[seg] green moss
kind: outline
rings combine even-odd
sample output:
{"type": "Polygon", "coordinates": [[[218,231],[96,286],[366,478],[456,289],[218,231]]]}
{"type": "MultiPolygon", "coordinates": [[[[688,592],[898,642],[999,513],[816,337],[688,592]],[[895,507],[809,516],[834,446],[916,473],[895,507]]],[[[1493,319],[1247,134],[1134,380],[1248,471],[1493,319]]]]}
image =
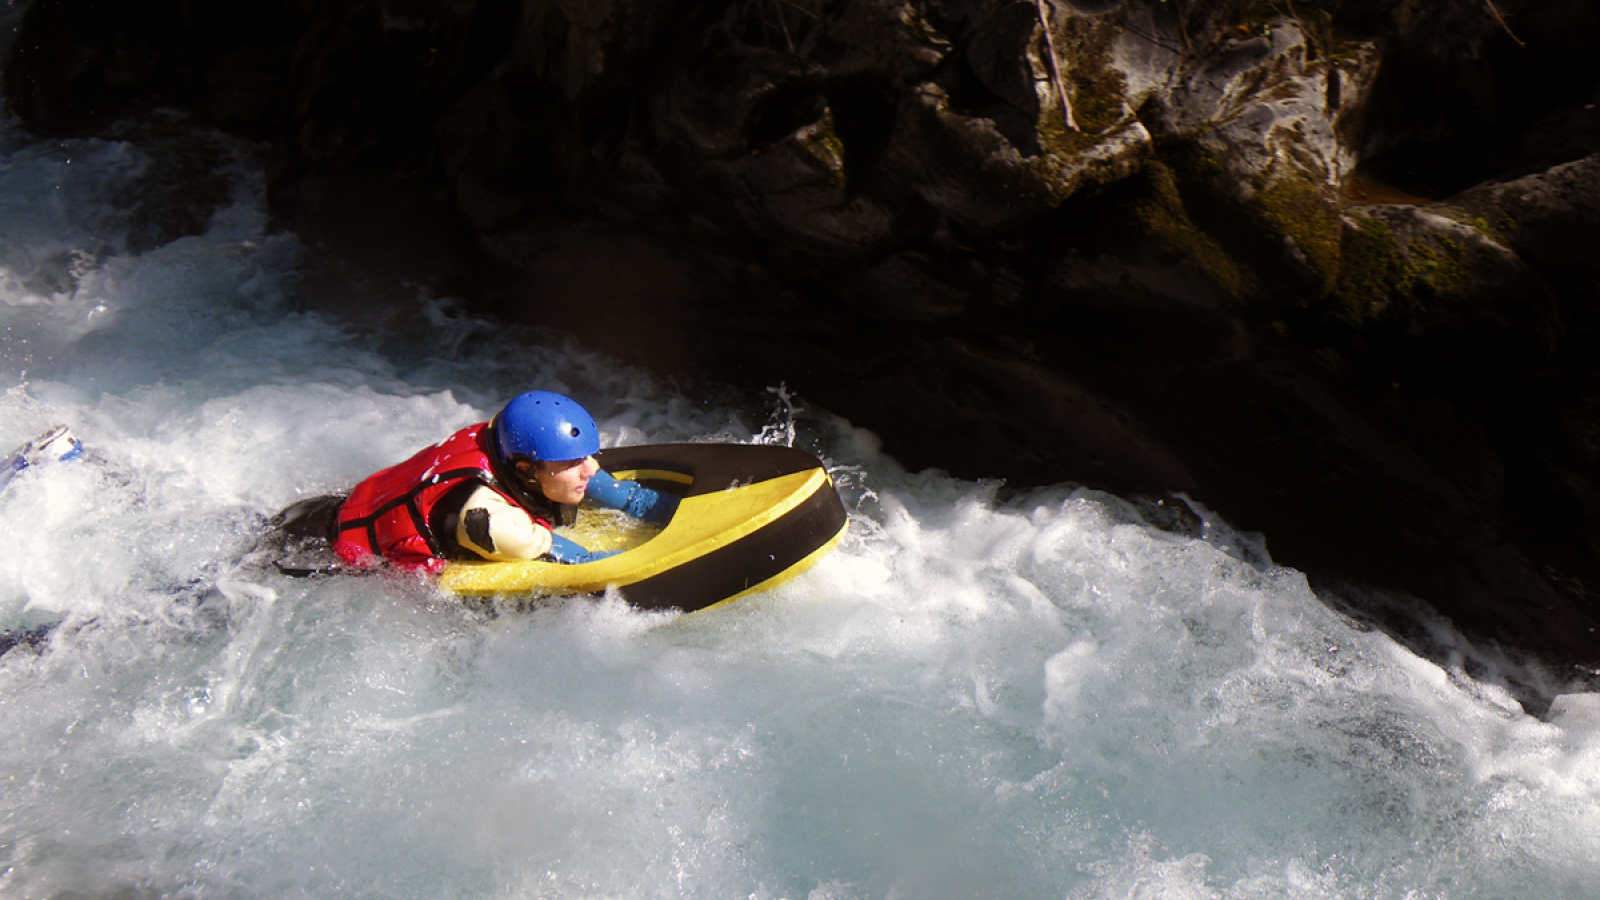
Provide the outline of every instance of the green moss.
{"type": "Polygon", "coordinates": [[[1489,220],[1481,216],[1473,216],[1463,219],[1456,220],[1472,228],[1493,242],[1504,243],[1493,224],[1489,220]]]}
{"type": "Polygon", "coordinates": [[[1286,237],[1299,250],[1318,281],[1321,292],[1325,294],[1333,291],[1338,281],[1340,267],[1342,227],[1336,207],[1324,193],[1308,180],[1296,177],[1278,179],[1259,191],[1250,202],[1272,230],[1286,237]]]}
{"type": "Polygon", "coordinates": [[[827,127],[820,129],[817,138],[829,152],[839,159],[843,159],[845,154],[845,145],[834,129],[832,123],[831,111],[828,115],[827,127]]]}
{"type": "Polygon", "coordinates": [[[1133,205],[1134,217],[1148,233],[1202,271],[1220,289],[1236,299],[1245,297],[1253,288],[1252,279],[1232,258],[1221,245],[1192,222],[1184,206],[1178,187],[1177,177],[1171,168],[1159,161],[1151,161],[1145,165],[1141,173],[1149,188],[1144,197],[1133,205]]]}
{"type": "Polygon", "coordinates": [[[1348,323],[1358,327],[1370,324],[1383,317],[1393,306],[1416,307],[1423,285],[1430,303],[1446,303],[1469,292],[1474,282],[1474,253],[1462,241],[1443,235],[1425,235],[1403,244],[1388,225],[1378,220],[1362,218],[1357,228],[1347,234],[1343,270],[1333,297],[1337,314],[1348,323]]]}
{"type": "Polygon", "coordinates": [[[845,145],[832,126],[831,114],[825,128],[820,129],[813,139],[821,146],[830,157],[827,162],[832,175],[832,180],[836,186],[844,186],[846,179],[843,162],[845,158],[845,145]]]}
{"type": "Polygon", "coordinates": [[[1061,75],[1069,94],[1074,117],[1083,136],[1090,139],[1120,123],[1127,115],[1127,84],[1124,75],[1111,65],[1110,45],[1119,32],[1118,24],[1109,17],[1072,16],[1065,21],[1056,42],[1056,49],[1063,59],[1061,75]]]}
{"type": "Polygon", "coordinates": [[[1343,270],[1333,297],[1337,314],[1350,325],[1361,326],[1379,317],[1397,291],[1409,292],[1415,274],[1410,272],[1403,250],[1390,227],[1378,219],[1362,218],[1356,229],[1346,234],[1343,270]]]}
{"type": "Polygon", "coordinates": [[[1435,235],[1414,241],[1408,248],[1414,281],[1426,281],[1437,294],[1446,296],[1454,294],[1471,283],[1471,254],[1462,242],[1447,236],[1435,235]]]}
{"type": "Polygon", "coordinates": [[[1222,162],[1195,142],[1187,142],[1166,148],[1165,153],[1186,178],[1205,182],[1209,187],[1216,188],[1222,186],[1227,179],[1227,171],[1222,162]]]}

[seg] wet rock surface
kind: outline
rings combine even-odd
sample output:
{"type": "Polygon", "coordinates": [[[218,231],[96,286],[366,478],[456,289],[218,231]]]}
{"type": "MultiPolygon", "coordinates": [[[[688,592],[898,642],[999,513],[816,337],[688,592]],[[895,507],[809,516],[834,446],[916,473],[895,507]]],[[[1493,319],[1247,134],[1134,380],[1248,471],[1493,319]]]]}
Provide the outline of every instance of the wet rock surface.
{"type": "Polygon", "coordinates": [[[1416,593],[1474,637],[1546,659],[1557,682],[1600,664],[1600,256],[1600,128],[1599,10],[1530,0],[1258,3],[1223,0],[742,0],[457,0],[453,3],[177,0],[35,0],[6,58],[6,100],[28,127],[51,135],[94,131],[142,110],[173,105],[268,147],[273,208],[306,238],[376,269],[418,277],[509,319],[569,329],[592,345],[653,368],[789,388],[875,432],[905,464],[1024,485],[1075,481],[1131,495],[1183,492],[1265,539],[1274,558],[1328,580],[1351,579],[1416,593]]]}

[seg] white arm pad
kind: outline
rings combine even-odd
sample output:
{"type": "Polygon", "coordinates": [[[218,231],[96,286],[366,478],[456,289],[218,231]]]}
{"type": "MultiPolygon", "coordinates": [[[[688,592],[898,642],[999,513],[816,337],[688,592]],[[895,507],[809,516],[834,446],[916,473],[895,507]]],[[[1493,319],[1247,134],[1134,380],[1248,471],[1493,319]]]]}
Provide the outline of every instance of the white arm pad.
{"type": "Polygon", "coordinates": [[[479,486],[468,498],[461,511],[456,538],[462,546],[491,561],[506,561],[538,558],[550,552],[552,533],[535,522],[527,512],[490,488],[479,486]],[[487,518],[487,529],[480,524],[487,518]]]}

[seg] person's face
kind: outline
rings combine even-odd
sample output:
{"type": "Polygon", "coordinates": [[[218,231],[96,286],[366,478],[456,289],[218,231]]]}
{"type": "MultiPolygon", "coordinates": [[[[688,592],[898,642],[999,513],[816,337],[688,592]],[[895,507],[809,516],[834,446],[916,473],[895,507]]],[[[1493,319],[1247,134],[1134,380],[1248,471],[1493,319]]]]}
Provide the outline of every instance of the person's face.
{"type": "Polygon", "coordinates": [[[546,498],[557,503],[575,504],[581,502],[585,494],[588,481],[599,469],[597,461],[591,456],[579,460],[543,462],[534,465],[532,469],[533,478],[546,498]]]}

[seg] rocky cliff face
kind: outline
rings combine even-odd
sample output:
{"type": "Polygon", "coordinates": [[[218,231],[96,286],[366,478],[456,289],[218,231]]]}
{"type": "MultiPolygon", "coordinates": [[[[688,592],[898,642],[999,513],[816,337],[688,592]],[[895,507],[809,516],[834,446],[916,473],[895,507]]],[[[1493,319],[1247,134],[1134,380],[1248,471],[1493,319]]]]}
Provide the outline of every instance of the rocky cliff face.
{"type": "Polygon", "coordinates": [[[1473,634],[1563,665],[1600,663],[1600,346],[1600,222],[1596,213],[1600,8],[1522,0],[738,0],[299,0],[34,0],[6,61],[7,100],[32,129],[58,133],[102,128],[140,108],[176,104],[273,148],[273,206],[308,238],[377,266],[423,276],[509,318],[569,328],[589,343],[650,367],[789,386],[875,432],[904,463],[1023,484],[1075,481],[1137,495],[1186,491],[1243,528],[1261,530],[1278,561],[1418,593],[1473,634]]]}

